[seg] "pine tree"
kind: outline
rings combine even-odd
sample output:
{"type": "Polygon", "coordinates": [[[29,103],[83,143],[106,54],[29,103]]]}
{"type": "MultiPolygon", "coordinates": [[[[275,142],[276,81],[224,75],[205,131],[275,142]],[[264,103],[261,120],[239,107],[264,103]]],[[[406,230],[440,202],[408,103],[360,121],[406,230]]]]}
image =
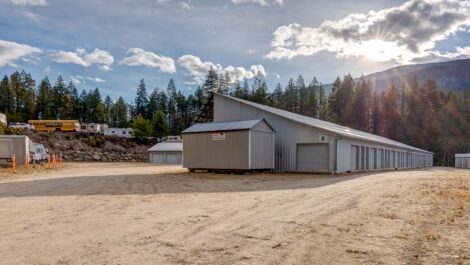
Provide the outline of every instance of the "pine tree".
{"type": "Polygon", "coordinates": [[[328,119],[327,118],[327,99],[325,93],[325,91],[323,85],[320,84],[319,91],[319,119],[324,120],[328,119]]]}
{"type": "Polygon", "coordinates": [[[113,119],[112,125],[117,127],[120,128],[125,128],[129,126],[128,119],[128,113],[129,115],[128,107],[123,98],[119,97],[116,103],[114,104],[112,114],[112,121],[113,119]]]}
{"type": "Polygon", "coordinates": [[[300,94],[301,100],[306,103],[304,103],[305,107],[308,106],[308,110],[306,110],[306,114],[311,117],[316,118],[320,117],[319,116],[319,101],[318,97],[319,91],[319,83],[315,77],[314,77],[307,88],[306,87],[306,92],[300,92],[301,96],[300,94]]]}
{"type": "Polygon", "coordinates": [[[35,115],[37,119],[51,119],[52,117],[52,112],[51,108],[52,106],[51,95],[52,91],[51,85],[47,77],[43,78],[45,79],[42,79],[39,85],[37,94],[36,103],[36,115],[35,115]]]}
{"type": "MultiPolygon", "coordinates": [[[[296,87],[297,92],[296,97],[297,95],[296,104],[296,108],[299,114],[306,115],[308,112],[308,105],[311,109],[312,106],[309,106],[310,101],[309,103],[306,99],[310,96],[308,92],[303,78],[302,75],[299,75],[296,81],[295,87],[296,87]]],[[[314,111],[317,113],[318,108],[314,111]]],[[[318,106],[317,103],[316,106],[318,106]]]]}
{"type": "Polygon", "coordinates": [[[149,121],[146,119],[140,114],[139,113],[133,122],[132,126],[134,133],[134,137],[139,140],[141,140],[147,137],[151,136],[152,130],[152,128],[149,121]]]}
{"type": "Polygon", "coordinates": [[[152,124],[152,135],[155,137],[161,138],[169,135],[170,129],[168,124],[164,116],[164,113],[162,109],[158,109],[158,111],[153,115],[152,124]]]}
{"type": "Polygon", "coordinates": [[[203,93],[204,91],[204,96],[206,97],[212,92],[218,91],[217,90],[219,86],[219,77],[217,71],[211,66],[206,76],[206,78],[202,87],[203,93]]]}
{"type": "Polygon", "coordinates": [[[339,105],[340,105],[339,99],[338,96],[338,91],[340,88],[341,84],[341,80],[339,76],[338,76],[334,82],[332,86],[332,89],[330,95],[328,99],[328,103],[327,120],[331,121],[332,122],[337,123],[339,120],[341,110],[339,105]]]}
{"type": "Polygon", "coordinates": [[[104,102],[104,122],[107,124],[112,124],[112,114],[114,106],[114,105],[113,101],[109,95],[107,95],[104,102]]]}
{"type": "Polygon", "coordinates": [[[142,115],[142,117],[147,118],[148,116],[148,97],[146,89],[146,87],[144,79],[141,79],[138,86],[137,91],[137,95],[135,99],[135,110],[134,116],[142,115]]]}

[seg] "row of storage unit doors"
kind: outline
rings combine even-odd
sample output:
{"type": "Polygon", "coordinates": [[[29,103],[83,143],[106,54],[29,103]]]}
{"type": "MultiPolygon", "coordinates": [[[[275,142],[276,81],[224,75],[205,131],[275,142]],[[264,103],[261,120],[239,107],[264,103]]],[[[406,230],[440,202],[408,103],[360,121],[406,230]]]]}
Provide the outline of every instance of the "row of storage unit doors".
{"type": "Polygon", "coordinates": [[[182,152],[173,152],[166,151],[162,152],[150,152],[149,155],[149,162],[155,164],[182,164],[182,152]]]}
{"type": "Polygon", "coordinates": [[[426,167],[432,166],[432,156],[424,154],[407,152],[392,150],[376,148],[364,146],[351,145],[350,166],[351,171],[357,171],[379,169],[407,168],[426,167]]]}

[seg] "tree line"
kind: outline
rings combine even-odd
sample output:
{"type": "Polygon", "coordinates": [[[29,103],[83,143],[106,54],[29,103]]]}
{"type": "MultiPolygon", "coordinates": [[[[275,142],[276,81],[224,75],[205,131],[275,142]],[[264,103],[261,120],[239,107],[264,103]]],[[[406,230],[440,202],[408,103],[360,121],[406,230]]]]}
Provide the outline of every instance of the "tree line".
{"type": "Polygon", "coordinates": [[[452,165],[455,152],[470,151],[470,96],[468,92],[459,93],[452,91],[445,92],[439,88],[434,80],[430,79],[420,85],[416,79],[404,80],[399,85],[391,84],[384,91],[377,91],[369,80],[363,77],[356,80],[349,74],[334,81],[330,91],[326,91],[323,85],[315,78],[307,83],[301,75],[294,80],[292,77],[284,88],[279,82],[273,90],[269,89],[262,73],[258,73],[251,82],[247,80],[231,80],[229,73],[220,73],[210,68],[202,85],[197,88],[193,94],[186,96],[177,88],[172,78],[165,89],[153,89],[148,95],[146,83],[143,79],[138,83],[136,97],[132,103],[126,102],[122,96],[114,101],[107,95],[104,100],[99,89],[78,91],[73,81],[66,84],[60,75],[52,85],[47,77],[43,78],[37,86],[31,75],[24,71],[5,76],[0,83],[0,112],[5,113],[10,121],[20,121],[25,122],[30,119],[75,119],[85,122],[106,123],[113,127],[133,127],[137,137],[161,137],[172,134],[178,134],[192,123],[193,117],[212,91],[267,105],[386,137],[434,152],[435,163],[439,165],[452,165]]]}

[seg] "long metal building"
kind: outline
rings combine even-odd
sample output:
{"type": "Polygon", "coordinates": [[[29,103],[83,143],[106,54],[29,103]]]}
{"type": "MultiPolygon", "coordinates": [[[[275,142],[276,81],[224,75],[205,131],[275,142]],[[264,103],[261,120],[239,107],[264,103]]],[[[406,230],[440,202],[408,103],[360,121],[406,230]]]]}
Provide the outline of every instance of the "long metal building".
{"type": "Polygon", "coordinates": [[[274,158],[276,171],[283,172],[331,172],[341,173],[359,171],[428,167],[433,166],[433,153],[392,140],[383,137],[297,114],[244,100],[216,93],[213,93],[211,97],[201,110],[196,117],[196,122],[219,122],[264,119],[275,131],[275,151],[274,158]]]}

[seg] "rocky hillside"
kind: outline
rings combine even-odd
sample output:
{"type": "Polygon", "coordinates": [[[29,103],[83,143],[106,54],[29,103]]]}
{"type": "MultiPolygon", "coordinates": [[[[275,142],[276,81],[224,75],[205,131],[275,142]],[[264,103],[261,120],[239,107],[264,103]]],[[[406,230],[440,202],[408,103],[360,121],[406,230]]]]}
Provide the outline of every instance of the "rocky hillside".
{"type": "Polygon", "coordinates": [[[104,136],[94,136],[83,133],[70,133],[58,132],[50,133],[38,132],[36,133],[30,132],[25,133],[34,142],[44,144],[45,147],[48,148],[50,153],[62,153],[64,161],[91,161],[114,162],[132,161],[133,162],[144,162],[148,161],[147,149],[157,142],[154,140],[149,140],[146,142],[140,143],[133,139],[104,136]]]}

